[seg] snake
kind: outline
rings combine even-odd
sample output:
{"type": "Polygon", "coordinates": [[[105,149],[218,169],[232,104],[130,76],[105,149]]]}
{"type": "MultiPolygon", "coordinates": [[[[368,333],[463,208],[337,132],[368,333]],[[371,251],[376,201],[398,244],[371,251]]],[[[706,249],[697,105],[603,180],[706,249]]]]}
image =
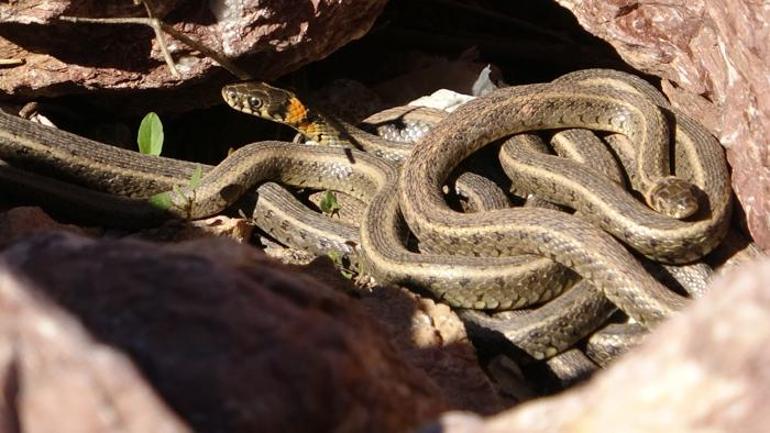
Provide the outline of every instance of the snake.
{"type": "MultiPolygon", "coordinates": [[[[582,282],[545,306],[522,313],[515,321],[505,321],[504,336],[535,359],[545,359],[565,350],[597,328],[615,309],[601,294],[590,288],[590,284],[582,282]]],[[[341,146],[353,145],[346,140],[334,134],[335,130],[316,127],[308,128],[306,124],[318,121],[318,117],[307,116],[311,111],[304,108],[284,110],[282,106],[298,107],[299,99],[289,91],[261,83],[239,84],[224,87],[222,94],[225,100],[237,110],[288,125],[322,145],[341,146]]],[[[269,191],[274,198],[262,205],[265,209],[254,213],[257,225],[285,244],[308,250],[308,240],[315,237],[319,227],[328,227],[328,220],[317,214],[310,213],[289,193],[277,185],[269,184],[260,188],[269,191]]],[[[369,117],[363,122],[378,125],[383,122],[387,140],[409,143],[426,132],[445,116],[445,112],[419,107],[397,107],[369,117]],[[418,123],[418,127],[400,130],[387,126],[395,119],[411,124],[418,123]]],[[[450,257],[435,257],[431,264],[431,256],[409,253],[393,240],[391,247],[404,255],[408,268],[403,271],[398,283],[418,287],[425,285],[416,278],[426,266],[436,266],[437,261],[452,265],[458,274],[466,276],[462,299],[469,299],[468,289],[474,286],[474,275],[465,268],[458,268],[450,257]]],[[[334,251],[352,252],[350,243],[361,243],[353,226],[339,221],[339,227],[324,237],[324,246],[334,251]]],[[[487,308],[500,306],[482,298],[470,305],[466,300],[459,304],[452,296],[452,287],[444,283],[432,285],[431,292],[451,305],[469,308],[487,308]]],[[[372,148],[365,143],[374,139],[349,125],[347,131],[354,131],[353,137],[364,148],[372,148]]],[[[470,324],[500,330],[493,318],[485,321],[481,315],[470,324]]],[[[510,309],[511,295],[522,291],[517,287],[504,294],[494,294],[494,300],[505,299],[508,303],[501,306],[510,309]]],[[[497,207],[496,201],[475,197],[481,211],[497,207]]],[[[531,269],[538,269],[545,263],[540,259],[524,256],[521,260],[530,262],[531,269]]],[[[395,211],[380,215],[385,224],[398,217],[395,211]]],[[[528,293],[538,286],[527,278],[528,293]]],[[[512,305],[517,308],[535,303],[531,301],[512,305]]],[[[487,274],[490,269],[486,266],[478,269],[487,274]]],[[[541,275],[552,275],[547,271],[536,270],[541,275]]],[[[486,192],[475,188],[469,192],[486,192]]],[[[487,259],[488,266],[496,259],[487,259]]]]}
{"type": "MultiPolygon", "coordinates": [[[[52,199],[81,216],[85,213],[95,214],[97,220],[107,224],[133,226],[135,222],[149,218],[152,224],[166,214],[147,204],[145,197],[186,183],[193,171],[200,167],[205,175],[203,184],[208,185],[208,179],[221,180],[219,186],[210,186],[204,190],[217,197],[224,190],[230,198],[238,195],[227,182],[236,172],[253,168],[255,160],[269,167],[273,161],[286,174],[282,179],[262,173],[271,180],[305,179],[296,186],[335,187],[344,191],[351,187],[358,190],[360,199],[360,184],[372,184],[372,177],[384,182],[386,169],[383,162],[377,159],[367,171],[372,155],[353,153],[357,164],[352,164],[339,153],[335,155],[337,163],[319,164],[327,153],[324,148],[310,150],[305,147],[276,142],[260,143],[237,151],[218,167],[220,173],[211,175],[213,167],[160,157],[151,157],[109,146],[62,131],[28,122],[2,113],[0,117],[0,153],[4,159],[20,166],[62,178],[69,182],[62,182],[7,166],[0,167],[0,179],[7,190],[36,194],[50,205],[52,199]],[[320,182],[321,178],[363,170],[371,180],[364,182],[353,175],[338,183],[320,182]],[[301,165],[299,169],[291,162],[298,160],[316,161],[315,165],[301,165]],[[295,157],[285,160],[280,155],[284,152],[295,157]]],[[[547,300],[558,294],[569,280],[569,271],[564,268],[555,269],[543,276],[539,273],[551,265],[550,261],[535,257],[502,259],[496,264],[481,258],[466,260],[456,257],[445,257],[414,254],[413,266],[425,269],[414,273],[413,281],[417,286],[441,288],[451,303],[453,289],[464,296],[454,304],[479,307],[504,299],[502,307],[523,306],[547,300]],[[466,289],[474,284],[479,295],[471,299],[466,289]],[[491,288],[497,288],[501,293],[496,296],[491,288]]],[[[306,239],[314,238],[339,250],[350,239],[337,237],[337,246],[329,237],[340,231],[322,220],[309,226],[317,233],[304,235],[302,231],[293,232],[306,239]]],[[[276,200],[270,185],[266,184],[258,190],[262,207],[277,203],[275,210],[296,217],[298,213],[287,212],[286,207],[276,200]]],[[[531,352],[549,354],[550,346],[533,341],[531,352]]],[[[593,320],[584,314],[572,329],[580,329],[581,323],[588,324],[593,320]]],[[[181,216],[190,216],[190,210],[182,206],[181,216]]],[[[205,201],[206,193],[199,189],[196,194],[205,201]]],[[[287,219],[266,218],[273,223],[287,219]]],[[[568,296],[560,301],[570,305],[568,296]]],[[[390,179],[385,184],[394,185],[395,179],[390,179]]],[[[395,211],[391,218],[399,218],[395,211]]]]}
{"type": "MultiPolygon", "coordinates": [[[[699,124],[684,114],[671,108],[659,92],[641,79],[615,71],[586,70],[560,77],[555,82],[582,85],[601,86],[619,88],[623,85],[634,85],[634,92],[649,98],[670,118],[674,128],[674,150],[677,174],[694,186],[697,193],[697,213],[681,223],[651,211],[626,194],[621,194],[621,185],[606,182],[605,176],[585,170],[586,165],[562,164],[566,159],[520,152],[521,147],[504,146],[500,156],[509,163],[504,165],[509,175],[519,178],[521,183],[530,184],[536,189],[542,184],[538,179],[548,179],[563,186],[557,189],[549,188],[536,192],[551,201],[571,206],[587,214],[603,228],[652,259],[669,263],[687,263],[705,255],[719,243],[726,233],[731,214],[731,191],[724,153],[718,141],[699,124]],[[548,170],[550,174],[544,177],[534,171],[548,170]],[[568,181],[576,178],[581,180],[579,185],[568,181]],[[554,178],[562,175],[560,181],[554,178]]],[[[641,176],[628,162],[626,169],[637,189],[643,189],[641,176]]],[[[668,196],[675,196],[685,190],[669,184],[668,196]]],[[[616,134],[609,143],[624,143],[628,146],[629,140],[621,141],[616,134]]],[[[618,146],[613,146],[618,154],[633,152],[628,150],[621,152],[618,146]]]]}
{"type": "MultiPolygon", "coordinates": [[[[256,92],[244,85],[236,85],[237,87],[224,90],[225,98],[235,108],[247,112],[251,114],[256,113],[261,109],[267,100],[268,104],[271,98],[260,95],[260,93],[275,93],[277,91],[267,86],[267,92],[257,88],[256,92]],[[258,104],[253,104],[252,101],[258,101],[258,104]]],[[[293,126],[293,121],[285,117],[279,118],[274,119],[293,126]]],[[[717,219],[723,228],[726,221],[726,218],[719,218],[717,219]]],[[[401,262],[402,268],[406,266],[402,263],[409,262],[404,257],[400,257],[404,260],[395,260],[401,262]]],[[[302,124],[295,128],[302,131],[302,124]]],[[[286,100],[292,100],[295,98],[291,97],[282,99],[286,100]]],[[[275,112],[276,110],[268,110],[270,112],[275,112]]],[[[669,181],[670,177],[663,179],[669,181]]]]}
{"type": "MultiPolygon", "coordinates": [[[[364,153],[324,147],[312,150],[283,143],[260,143],[232,155],[216,168],[206,170],[202,187],[195,190],[196,203],[191,206],[183,200],[176,203],[182,216],[195,218],[216,212],[229,205],[251,185],[259,180],[278,180],[296,185],[333,186],[345,191],[355,185],[350,193],[372,203],[361,226],[361,244],[368,265],[386,281],[397,281],[426,288],[440,297],[456,304],[485,308],[491,305],[504,307],[519,306],[541,301],[558,293],[528,299],[524,296],[511,295],[511,284],[500,277],[503,266],[497,266],[484,251],[478,251],[482,257],[464,257],[459,255],[415,255],[404,248],[401,242],[401,230],[398,200],[395,193],[398,176],[395,167],[387,168],[364,153]],[[503,292],[511,301],[500,302],[495,292],[503,292]],[[324,175],[338,176],[335,182],[324,181],[324,175]],[[340,186],[342,177],[348,184],[340,186]],[[488,277],[489,283],[478,283],[488,277]],[[347,160],[352,154],[354,162],[347,160]]],[[[0,157],[16,161],[30,160],[54,170],[84,182],[86,186],[132,197],[144,197],[151,192],[167,190],[169,184],[178,185],[181,178],[189,176],[190,165],[182,167],[157,159],[151,162],[132,152],[124,153],[103,150],[104,146],[94,142],[84,147],[84,139],[61,132],[41,134],[37,131],[30,132],[28,126],[14,125],[9,115],[0,117],[0,157]],[[64,151],[45,149],[39,144],[56,135],[53,141],[64,145],[64,151]]],[[[645,324],[681,307],[679,300],[654,298],[660,294],[642,278],[642,283],[630,284],[623,296],[607,296],[645,324]],[[650,305],[628,306],[636,300],[649,301],[649,286],[654,289],[650,305]]],[[[616,273],[622,273],[627,263],[635,263],[621,246],[595,228],[575,225],[611,246],[601,252],[606,256],[621,258],[605,263],[617,264],[616,273]]],[[[400,147],[375,141],[367,141],[371,153],[392,160],[406,160],[406,168],[414,158],[411,145],[400,147]]],[[[311,118],[298,121],[309,135],[316,135],[321,143],[334,140],[333,132],[323,131],[324,119],[311,118]]],[[[530,252],[555,258],[567,266],[594,253],[596,246],[591,246],[572,258],[533,248],[530,252]]],[[[278,97],[285,97],[284,106],[294,107],[297,120],[308,115],[291,97],[278,93],[278,97]]],[[[536,283],[542,276],[524,272],[523,282],[513,288],[536,283]]],[[[600,284],[606,281],[607,272],[598,278],[584,271],[589,280],[600,284]]],[[[549,229],[570,230],[572,223],[559,223],[549,229]]],[[[495,105],[501,96],[494,94],[482,104],[495,105]]],[[[429,154],[427,161],[443,163],[441,155],[429,154]]],[[[437,128],[439,136],[446,134],[447,126],[445,121],[437,128]]],[[[359,132],[347,126],[340,129],[353,137],[359,132]]],[[[490,223],[486,230],[501,228],[501,221],[490,223]]],[[[578,122],[568,125],[560,123],[556,126],[596,126],[578,122]]],[[[233,87],[226,87],[222,94],[234,96],[233,87]]],[[[615,128],[611,130],[632,135],[635,131],[615,128]]],[[[647,198],[655,194],[655,187],[647,187],[647,198]]],[[[559,100],[571,101],[569,94],[562,93],[559,100]]],[[[436,140],[433,133],[428,133],[428,142],[436,140]]],[[[610,294],[618,288],[601,289],[610,294]]],[[[633,268],[629,280],[639,272],[633,268]]],[[[541,129],[547,125],[538,124],[532,129],[541,129]]],[[[648,173],[648,167],[643,167],[639,172],[648,173]]],[[[490,112],[485,105],[480,113],[490,112]]],[[[616,94],[604,99],[613,101],[616,94]]]]}
{"type": "MultiPolygon", "coordinates": [[[[542,307],[523,312],[514,320],[499,321],[481,316],[472,316],[470,311],[462,314],[465,319],[472,317],[470,326],[477,326],[503,333],[506,339],[536,359],[548,358],[571,347],[574,343],[594,331],[615,309],[600,293],[592,289],[588,283],[583,282],[542,307]]],[[[274,198],[261,204],[265,209],[254,213],[257,225],[285,244],[322,253],[332,250],[352,253],[351,243],[361,243],[354,226],[338,221],[339,227],[323,237],[325,250],[317,251],[317,245],[308,245],[308,240],[314,238],[321,227],[328,227],[328,220],[320,215],[308,212],[294,196],[277,185],[263,185],[262,190],[268,189],[274,198]]],[[[292,100],[291,106],[298,104],[298,98],[286,90],[259,83],[239,84],[223,89],[223,95],[233,108],[288,125],[305,135],[307,119],[292,113],[308,113],[309,110],[283,110],[279,107],[292,100]]],[[[414,141],[445,117],[446,112],[420,107],[396,107],[365,118],[364,123],[375,124],[388,140],[407,142],[414,141]],[[410,126],[399,130],[391,125],[394,119],[410,126]]],[[[323,133],[313,138],[324,145],[352,145],[343,139],[326,130],[312,128],[323,133]]],[[[424,266],[423,260],[426,256],[404,252],[413,268],[409,270],[409,275],[418,275],[416,268],[424,266]]],[[[445,296],[443,300],[455,306],[475,308],[489,308],[489,303],[457,304],[452,297],[445,296]]],[[[496,201],[475,197],[481,211],[497,207],[496,201]]],[[[356,131],[355,140],[372,140],[364,132],[356,131]]],[[[542,261],[522,256],[522,260],[535,260],[531,265],[537,269],[542,261]]],[[[420,285],[419,282],[401,280],[403,284],[420,285]]],[[[469,277],[466,287],[472,287],[473,282],[469,277]]],[[[462,269],[462,273],[472,278],[472,274],[462,269]]],[[[438,287],[432,291],[435,296],[439,293],[438,287]]],[[[530,305],[518,303],[517,308],[530,305]]],[[[485,193],[477,188],[472,192],[485,193]]]]}
{"type": "Polygon", "coordinates": [[[354,147],[353,143],[358,144],[362,150],[387,160],[398,162],[403,160],[411,154],[412,144],[406,142],[390,141],[379,136],[368,133],[341,119],[323,115],[320,110],[313,110],[304,103],[292,92],[286,89],[275,87],[263,82],[247,82],[230,84],[223,86],[221,93],[225,102],[233,109],[290,126],[313,142],[326,146],[354,147]]]}
{"type": "MultiPolygon", "coordinates": [[[[148,205],[142,197],[186,183],[192,171],[199,167],[208,175],[215,167],[171,159],[147,156],[95,142],[69,133],[28,122],[0,112],[0,130],[13,133],[12,139],[0,132],[0,148],[4,157],[17,163],[23,162],[9,151],[8,143],[24,144],[24,149],[55,152],[42,160],[54,160],[53,156],[72,159],[71,152],[80,151],[76,159],[81,165],[62,164],[58,173],[69,182],[27,172],[6,164],[0,165],[0,183],[6,191],[21,191],[25,196],[36,195],[49,206],[54,205],[75,211],[78,217],[89,214],[94,222],[131,226],[135,219],[162,217],[157,208],[148,205]],[[91,176],[100,161],[112,161],[99,176],[91,176]],[[81,166],[92,170],[80,172],[81,166]],[[113,182],[102,182],[108,178],[113,182]]],[[[312,147],[282,142],[261,142],[246,147],[230,156],[229,162],[240,162],[225,169],[228,173],[253,167],[256,160],[285,173],[279,176],[262,173],[267,178],[299,186],[330,187],[347,192],[364,201],[370,200],[376,185],[381,185],[383,195],[392,196],[385,186],[395,184],[396,172],[393,165],[371,155],[354,151],[356,163],[351,165],[345,149],[312,147]],[[294,158],[282,158],[284,151],[294,158]],[[309,171],[307,161],[314,161],[309,171]]],[[[309,242],[305,247],[318,253],[351,249],[350,240],[359,240],[357,228],[340,229],[342,224],[304,211],[293,197],[273,183],[266,183],[258,188],[258,226],[272,233],[291,233],[292,239],[279,239],[293,245],[309,242]],[[284,228],[277,232],[270,228],[284,228]]],[[[549,308],[535,311],[524,319],[533,326],[518,333],[520,346],[537,358],[542,359],[568,347],[577,340],[587,335],[602,322],[594,316],[608,313],[602,298],[584,301],[585,294],[571,289],[566,296],[548,304],[549,308]],[[560,334],[550,333],[551,328],[559,329],[560,334]]],[[[487,259],[433,256],[412,253],[416,266],[423,266],[427,271],[414,275],[414,284],[425,287],[435,281],[437,287],[451,287],[451,279],[462,276],[464,284],[484,284],[484,278],[498,284],[510,274],[523,281],[513,284],[501,283],[515,288],[520,284],[522,293],[541,283],[546,287],[562,285],[564,268],[542,278],[536,257],[530,264],[525,258],[508,259],[493,267],[487,259]],[[443,271],[436,279],[430,272],[443,271]],[[517,267],[518,262],[524,262],[527,267],[517,267]],[[528,266],[536,269],[527,274],[528,266]]],[[[370,214],[371,225],[379,224],[382,215],[370,214]]],[[[51,171],[37,165],[38,171],[51,171]]],[[[518,302],[521,306],[537,302],[518,302]]],[[[544,300],[556,296],[545,294],[544,300]]]]}
{"type": "MultiPolygon", "coordinates": [[[[265,100],[273,100],[283,98],[284,101],[292,101],[289,105],[295,104],[296,98],[291,95],[287,97],[282,93],[268,86],[257,87],[240,84],[223,89],[223,94],[230,105],[237,109],[251,114],[256,112],[265,100]],[[260,93],[269,95],[260,97],[260,93]]],[[[378,267],[383,272],[379,275],[387,281],[399,281],[407,284],[414,281],[401,281],[404,275],[415,275],[417,270],[414,266],[410,266],[409,254],[401,252],[400,254],[394,254],[395,260],[388,261],[387,254],[371,259],[373,269],[378,267]],[[396,272],[391,271],[398,268],[396,272]]],[[[648,286],[658,288],[656,295],[651,297],[654,301],[658,301],[662,298],[665,302],[659,302],[654,306],[649,308],[652,312],[651,317],[659,318],[659,312],[665,310],[669,312],[681,308],[681,301],[669,294],[653,283],[648,286]]],[[[321,130],[307,130],[306,125],[313,122],[296,121],[290,117],[275,118],[273,119],[287,123],[297,123],[297,129],[309,135],[316,134],[319,142],[323,143],[328,140],[331,135],[321,130]]],[[[389,251],[398,250],[392,247],[398,245],[396,240],[398,236],[378,237],[377,242],[388,245],[385,249],[389,251]]],[[[654,195],[655,191],[664,191],[670,187],[662,188],[650,187],[648,197],[654,195]]],[[[666,160],[662,156],[665,152],[659,150],[657,161],[666,160]]],[[[638,321],[645,323],[647,318],[637,314],[638,321]]],[[[663,130],[663,121],[658,119],[658,130],[663,130]]],[[[653,171],[644,166],[639,172],[653,171]]],[[[571,126],[569,125],[557,124],[549,127],[571,126]]],[[[656,160],[648,158],[640,157],[642,161],[656,160]]],[[[641,149],[648,149],[654,147],[649,144],[641,149]]],[[[655,113],[647,107],[646,114],[655,113]]],[[[657,202],[653,199],[649,199],[650,205],[657,202]]],[[[385,155],[385,152],[375,151],[376,154],[385,155]]],[[[661,180],[668,181],[672,177],[666,177],[661,180]]],[[[658,134],[660,139],[666,134],[664,133],[658,134]]],[[[446,298],[446,292],[438,294],[446,298]]],[[[619,132],[634,132],[629,130],[619,132]]],[[[720,222],[726,221],[723,217],[720,222]]],[[[379,209],[376,205],[372,207],[379,209]]],[[[576,126],[583,126],[581,123],[576,126]]],[[[363,242],[367,242],[365,237],[363,242]]],[[[617,253],[622,257],[622,253],[617,253]]],[[[535,125],[541,127],[544,125],[535,125]]],[[[627,303],[633,304],[633,301],[627,303]]],[[[428,161],[432,161],[429,157],[428,161]]]]}
{"type": "MultiPolygon", "coordinates": [[[[547,209],[504,209],[471,216],[452,211],[440,197],[440,186],[459,161],[496,139],[519,132],[559,128],[584,127],[624,134],[638,145],[637,155],[658,156],[656,163],[640,163],[640,172],[646,172],[646,198],[651,206],[657,201],[650,196],[669,187],[657,187],[672,178],[660,160],[667,160],[658,144],[668,139],[667,123],[659,107],[634,93],[612,88],[593,89],[589,87],[555,83],[502,89],[468,103],[447,117],[433,132],[429,133],[404,163],[399,191],[401,209],[410,228],[422,242],[432,242],[447,250],[466,254],[494,256],[522,252],[544,255],[569,267],[601,289],[608,298],[639,323],[650,327],[683,308],[687,301],[669,291],[648,275],[628,251],[608,234],[577,218],[547,209]]],[[[570,179],[583,179],[587,174],[576,165],[560,161],[537,175],[547,191],[555,191],[578,184],[570,179]],[[573,171],[554,175],[565,168],[573,171]]],[[[703,235],[709,241],[703,246],[661,242],[653,243],[653,253],[664,257],[703,254],[719,242],[719,230],[703,235]]],[[[572,188],[572,198],[589,203],[585,196],[590,193],[572,188]]],[[[716,226],[726,227],[729,212],[720,212],[716,226]]],[[[677,219],[661,220],[676,232],[677,219]]],[[[390,260],[385,267],[392,266],[400,258],[391,256],[381,260],[390,260]]],[[[721,151],[713,157],[724,166],[724,157],[721,151]]],[[[716,196],[729,203],[729,193],[716,196]]],[[[635,226],[630,235],[643,231],[635,226]]],[[[714,202],[714,208],[729,206],[714,202]]],[[[677,180],[675,184],[686,184],[686,180],[677,180]]],[[[609,210],[604,203],[594,205],[609,210]]],[[[592,203],[582,208],[590,211],[592,203]]],[[[544,161],[536,160],[533,166],[544,161]]]]}
{"type": "MultiPolygon", "coordinates": [[[[218,165],[212,167],[161,157],[152,157],[110,146],[69,133],[35,124],[0,112],[0,157],[9,163],[70,182],[62,185],[0,171],[11,190],[20,186],[30,192],[39,191],[40,196],[66,196],[68,201],[78,203],[77,212],[97,208],[96,217],[109,224],[131,227],[152,224],[167,217],[200,218],[214,214],[229,206],[252,185],[261,181],[277,181],[299,187],[328,188],[345,192],[368,203],[373,195],[372,185],[379,185],[392,198],[398,171],[389,161],[370,154],[340,147],[309,146],[283,142],[258,142],[238,149],[218,165]],[[159,193],[169,195],[174,202],[168,210],[149,206],[146,198],[159,193]],[[192,172],[200,166],[204,174],[200,185],[191,192],[186,185],[192,172]],[[73,189],[72,182],[87,188],[121,197],[98,199],[91,193],[73,189]],[[194,201],[187,200],[192,194],[194,201]]],[[[483,258],[467,258],[409,253],[414,273],[409,278],[414,285],[432,290],[455,305],[480,308],[493,304],[505,308],[528,305],[548,300],[562,292],[575,278],[570,271],[541,257],[512,257],[493,262],[483,258]],[[541,275],[542,269],[551,269],[547,275],[541,275]]],[[[400,252],[408,253],[402,243],[397,206],[388,213],[374,212],[368,227],[378,231],[390,228],[400,252]]],[[[322,233],[335,233],[336,227],[329,224],[319,226],[322,233]]]]}

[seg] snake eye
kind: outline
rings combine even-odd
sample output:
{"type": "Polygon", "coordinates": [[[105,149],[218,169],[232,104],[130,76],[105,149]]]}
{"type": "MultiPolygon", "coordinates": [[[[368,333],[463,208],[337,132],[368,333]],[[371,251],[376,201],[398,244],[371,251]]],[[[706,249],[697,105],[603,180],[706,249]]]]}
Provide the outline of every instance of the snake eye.
{"type": "Polygon", "coordinates": [[[251,108],[253,109],[257,109],[261,107],[262,103],[262,102],[259,98],[255,97],[251,96],[253,97],[249,97],[248,101],[251,108]]]}

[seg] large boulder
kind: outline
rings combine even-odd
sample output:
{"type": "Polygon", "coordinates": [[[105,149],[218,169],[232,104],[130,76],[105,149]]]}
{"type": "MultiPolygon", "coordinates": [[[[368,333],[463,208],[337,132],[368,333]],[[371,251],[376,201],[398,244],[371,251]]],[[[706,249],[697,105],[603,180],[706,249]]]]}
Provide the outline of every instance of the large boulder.
{"type": "MultiPolygon", "coordinates": [[[[198,84],[203,77],[219,81],[234,80],[210,59],[164,35],[182,77],[174,78],[165,64],[155,34],[149,27],[138,25],[73,23],[60,21],[60,16],[99,17],[146,17],[145,8],[128,1],[108,2],[97,0],[23,0],[0,4],[0,58],[23,60],[24,64],[0,69],[0,93],[17,97],[52,96],[98,89],[122,90],[141,89],[173,89],[198,84]]],[[[152,1],[156,16],[186,35],[222,53],[248,72],[253,78],[268,81],[294,70],[310,62],[324,58],[340,47],[364,35],[372,25],[387,0],[266,0],[244,0],[236,2],[181,2],[177,0],[152,1]]],[[[217,99],[216,92],[210,91],[193,99],[177,92],[174,98],[185,101],[186,109],[217,99]]],[[[143,95],[146,100],[154,95],[143,95]]]]}
{"type": "Polygon", "coordinates": [[[91,432],[188,431],[223,431],[234,432],[277,431],[404,432],[430,420],[449,407],[439,388],[420,370],[409,364],[366,312],[345,295],[326,284],[268,258],[255,249],[226,240],[207,239],[166,246],[135,240],[94,240],[77,235],[49,231],[14,241],[0,254],[0,387],[0,419],[24,427],[24,431],[91,432]]]}

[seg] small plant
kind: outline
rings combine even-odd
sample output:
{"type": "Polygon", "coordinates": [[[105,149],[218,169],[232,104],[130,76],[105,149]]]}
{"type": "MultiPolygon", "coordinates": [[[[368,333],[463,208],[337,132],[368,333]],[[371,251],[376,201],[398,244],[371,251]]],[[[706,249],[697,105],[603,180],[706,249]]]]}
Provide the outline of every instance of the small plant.
{"type": "Polygon", "coordinates": [[[152,196],[147,200],[155,207],[165,210],[170,210],[174,207],[184,210],[183,214],[190,215],[192,206],[195,200],[195,189],[200,185],[203,174],[202,167],[197,165],[184,189],[177,185],[173,187],[172,191],[165,191],[152,196]]]}
{"type": "MultiPolygon", "coordinates": [[[[332,251],[326,254],[331,259],[335,266],[345,278],[352,279],[361,273],[360,267],[360,263],[352,261],[349,255],[336,251],[332,251]]],[[[326,190],[319,201],[319,207],[324,214],[330,216],[338,215],[341,208],[336,196],[331,190],[326,190]]],[[[356,249],[355,243],[351,241],[347,243],[351,248],[356,249]]]]}
{"type": "MultiPolygon", "coordinates": [[[[149,203],[158,208],[165,210],[169,210],[175,207],[182,209],[185,213],[189,214],[194,200],[194,193],[196,188],[200,185],[203,174],[202,167],[198,166],[192,173],[187,185],[184,190],[178,186],[174,186],[173,190],[159,193],[152,196],[148,199],[149,203]],[[182,203],[185,205],[178,205],[182,203]]],[[[137,142],[140,153],[146,155],[157,156],[161,155],[164,139],[164,135],[162,122],[157,114],[153,112],[150,112],[145,115],[140,124],[137,136],[137,142]]]]}
{"type": "Polygon", "coordinates": [[[326,190],[319,203],[319,207],[323,213],[329,216],[333,216],[339,213],[341,207],[337,200],[336,195],[330,190],[326,190]]]}
{"type": "MultiPolygon", "coordinates": [[[[344,278],[353,279],[362,274],[363,271],[362,264],[359,260],[352,260],[350,255],[337,251],[331,251],[326,254],[344,278]]],[[[353,249],[356,250],[356,243],[348,240],[347,244],[353,249]]]]}
{"type": "Polygon", "coordinates": [[[203,173],[202,166],[198,165],[191,175],[191,177],[188,183],[188,187],[194,189],[200,186],[203,173]]]}
{"type": "Polygon", "coordinates": [[[158,115],[154,112],[150,112],[145,115],[140,124],[137,136],[137,142],[140,153],[147,155],[152,155],[157,156],[161,154],[164,138],[163,125],[158,115]]]}

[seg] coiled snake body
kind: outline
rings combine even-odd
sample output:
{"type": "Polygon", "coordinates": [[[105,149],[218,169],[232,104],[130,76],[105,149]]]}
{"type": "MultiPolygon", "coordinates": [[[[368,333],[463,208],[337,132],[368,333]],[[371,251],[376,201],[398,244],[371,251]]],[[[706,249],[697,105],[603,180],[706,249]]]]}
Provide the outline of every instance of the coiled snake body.
{"type": "MultiPolygon", "coordinates": [[[[399,188],[401,209],[410,227],[422,242],[433,242],[449,251],[459,251],[485,255],[495,255],[525,252],[545,255],[569,267],[601,289],[609,299],[641,324],[651,324],[657,322],[683,307],[684,299],[671,293],[648,275],[626,250],[608,235],[583,221],[558,212],[540,209],[516,209],[492,211],[472,216],[457,213],[445,205],[440,194],[441,184],[458,162],[480,147],[509,134],[531,130],[570,127],[586,127],[624,134],[636,142],[640,149],[655,147],[650,141],[666,141],[668,137],[665,120],[657,107],[640,98],[629,98],[627,93],[605,89],[600,92],[578,86],[569,88],[558,84],[506,89],[495,92],[491,98],[481,98],[466,104],[448,117],[435,134],[429,134],[404,164],[399,188]]],[[[661,242],[651,245],[661,248],[660,254],[667,257],[676,255],[680,251],[688,257],[693,249],[692,245],[661,242]]],[[[543,180],[559,186],[576,178],[544,174],[543,180]]],[[[708,241],[700,252],[708,251],[717,241],[708,241]]],[[[661,170],[657,173],[658,179],[665,179],[669,174],[661,170]]]]}
{"type": "MultiPolygon", "coordinates": [[[[631,139],[637,159],[636,182],[649,205],[685,221],[659,214],[628,198],[626,193],[593,175],[578,164],[518,149],[508,142],[500,153],[510,176],[532,181],[537,194],[578,209],[583,214],[596,217],[602,227],[648,256],[675,262],[692,260],[710,251],[723,235],[730,216],[730,193],[724,156],[717,142],[696,123],[676,112],[676,177],[669,175],[667,142],[669,134],[667,119],[649,95],[644,96],[620,76],[595,71],[564,78],[562,82],[503,89],[468,103],[436,126],[415,149],[366,135],[344,123],[337,126],[362,148],[391,161],[404,160],[400,177],[394,164],[353,150],[272,143],[256,143],[235,152],[214,169],[208,169],[200,185],[183,197],[170,193],[172,206],[163,212],[194,219],[213,214],[230,205],[254,183],[272,179],[294,185],[339,189],[369,203],[359,233],[366,269],[383,281],[417,285],[456,305],[480,308],[505,308],[527,305],[552,298],[562,291],[567,274],[548,259],[574,270],[638,322],[650,326],[682,308],[687,302],[656,282],[620,243],[597,226],[562,212],[545,209],[499,209],[468,215],[451,210],[445,203],[440,189],[459,161],[490,142],[514,133],[556,128],[586,127],[623,134],[631,139]],[[403,247],[401,210],[410,228],[432,254],[416,254],[403,247]],[[670,206],[666,194],[680,199],[682,205],[670,206]],[[554,284],[539,284],[550,278],[560,281],[554,284]],[[541,256],[513,256],[522,252],[541,256]],[[550,268],[553,273],[541,274],[542,268],[550,268]]],[[[147,197],[189,177],[190,167],[103,146],[59,131],[41,132],[3,114],[0,118],[0,157],[11,162],[42,164],[91,188],[132,197],[147,197]],[[52,140],[64,148],[51,148],[52,140]]],[[[293,95],[264,85],[238,84],[223,88],[224,99],[235,108],[287,123],[325,144],[344,143],[331,124],[306,109],[293,95]]],[[[143,199],[110,204],[131,218],[157,217],[143,199]]],[[[40,181],[41,192],[65,194],[60,188],[40,181]]],[[[581,293],[571,290],[556,300],[563,302],[581,293]]],[[[8,182],[32,183],[14,178],[8,182]]]]}
{"type": "MultiPolygon", "coordinates": [[[[566,127],[587,127],[625,134],[636,142],[639,165],[638,170],[648,203],[654,205],[662,203],[653,194],[671,189],[668,169],[668,123],[663,114],[651,101],[639,94],[618,89],[618,76],[588,72],[579,77],[565,77],[560,83],[504,89],[467,104],[436,127],[404,165],[400,191],[401,206],[410,227],[422,243],[433,244],[432,250],[453,254],[496,256],[522,252],[548,256],[577,272],[603,289],[610,299],[641,323],[654,322],[683,307],[684,301],[655,282],[617,242],[591,225],[557,212],[538,209],[501,210],[478,215],[464,215],[453,211],[444,203],[441,188],[449,173],[459,162],[481,146],[511,133],[566,127]],[[603,79],[603,86],[580,86],[573,81],[585,78],[603,79]]],[[[548,195],[591,214],[598,214],[603,225],[647,255],[673,262],[690,261],[710,251],[724,235],[730,215],[729,189],[724,158],[716,142],[688,119],[684,118],[676,128],[677,152],[684,155],[684,171],[704,192],[707,200],[698,212],[696,222],[684,222],[660,215],[629,199],[605,181],[597,180],[578,165],[552,157],[530,154],[529,176],[554,193],[548,195]],[[566,194],[579,198],[577,204],[563,199],[566,194]],[[590,190],[583,184],[591,180],[596,187],[590,190]]],[[[362,242],[373,271],[385,280],[406,282],[412,268],[410,255],[398,249],[395,233],[382,237],[382,230],[362,230],[362,242]]],[[[255,95],[237,85],[224,89],[225,99],[238,109],[237,98],[227,96],[228,91],[240,96],[241,105],[255,95]]],[[[370,205],[386,216],[397,203],[382,204],[375,202],[370,205]]],[[[516,161],[516,150],[506,145],[501,157],[516,161]]],[[[395,221],[382,221],[386,227],[396,226],[395,221]]],[[[684,180],[676,179],[674,184],[687,184],[684,180]]]]}

